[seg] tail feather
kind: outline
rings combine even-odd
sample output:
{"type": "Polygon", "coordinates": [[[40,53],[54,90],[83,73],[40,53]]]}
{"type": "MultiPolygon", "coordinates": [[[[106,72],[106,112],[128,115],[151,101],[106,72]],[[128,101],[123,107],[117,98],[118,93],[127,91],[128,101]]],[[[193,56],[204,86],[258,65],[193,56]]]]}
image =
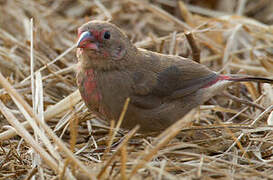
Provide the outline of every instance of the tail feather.
{"type": "Polygon", "coordinates": [[[229,76],[224,76],[226,77],[225,79],[227,80],[241,82],[245,82],[250,81],[254,82],[267,83],[273,84],[273,79],[266,78],[260,77],[255,77],[245,76],[235,75],[231,75],[229,76]]]}

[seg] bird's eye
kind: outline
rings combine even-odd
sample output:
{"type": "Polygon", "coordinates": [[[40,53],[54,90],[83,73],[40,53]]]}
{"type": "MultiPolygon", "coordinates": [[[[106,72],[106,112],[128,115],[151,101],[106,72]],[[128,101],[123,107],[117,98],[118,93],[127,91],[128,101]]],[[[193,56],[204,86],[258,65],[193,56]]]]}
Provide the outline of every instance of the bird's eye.
{"type": "Polygon", "coordinates": [[[104,39],[110,39],[111,35],[109,31],[104,32],[104,36],[103,34],[104,39]]]}

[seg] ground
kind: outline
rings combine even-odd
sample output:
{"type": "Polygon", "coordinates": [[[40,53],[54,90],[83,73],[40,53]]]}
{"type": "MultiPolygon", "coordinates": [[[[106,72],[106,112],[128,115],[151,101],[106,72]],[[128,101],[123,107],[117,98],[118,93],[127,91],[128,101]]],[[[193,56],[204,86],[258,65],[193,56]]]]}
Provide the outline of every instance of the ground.
{"type": "Polygon", "coordinates": [[[136,133],[134,129],[130,131],[113,131],[114,124],[106,124],[89,111],[81,100],[76,85],[75,72],[77,60],[76,55],[77,27],[91,19],[108,20],[122,28],[136,46],[165,54],[173,54],[196,59],[184,33],[191,33],[200,51],[200,62],[213,70],[223,73],[239,73],[273,78],[272,23],[272,15],[273,1],[267,0],[214,0],[194,1],[158,0],[154,1],[134,0],[79,0],[37,1],[33,0],[19,1],[0,0],[0,72],[4,76],[0,76],[1,91],[0,98],[0,179],[29,179],[34,176],[38,179],[55,179],[64,177],[68,179],[137,179],[273,179],[272,155],[273,91],[272,85],[266,84],[243,83],[232,86],[196,109],[182,121],[158,135],[145,135],[136,133]],[[19,123],[28,120],[34,127],[24,131],[19,123]],[[35,120],[45,120],[47,125],[40,123],[35,126],[35,120]],[[190,121],[188,125],[184,126],[184,121],[190,121]]]}

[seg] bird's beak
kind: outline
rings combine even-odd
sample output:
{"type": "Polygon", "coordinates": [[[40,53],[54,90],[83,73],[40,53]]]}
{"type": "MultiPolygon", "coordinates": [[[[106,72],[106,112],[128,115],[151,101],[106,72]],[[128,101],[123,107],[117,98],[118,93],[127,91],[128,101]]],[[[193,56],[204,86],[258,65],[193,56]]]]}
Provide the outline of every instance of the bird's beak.
{"type": "Polygon", "coordinates": [[[98,46],[96,42],[95,43],[95,39],[91,32],[87,31],[86,31],[82,33],[81,34],[79,37],[77,44],[77,48],[86,48],[96,50],[98,50],[98,46]]]}

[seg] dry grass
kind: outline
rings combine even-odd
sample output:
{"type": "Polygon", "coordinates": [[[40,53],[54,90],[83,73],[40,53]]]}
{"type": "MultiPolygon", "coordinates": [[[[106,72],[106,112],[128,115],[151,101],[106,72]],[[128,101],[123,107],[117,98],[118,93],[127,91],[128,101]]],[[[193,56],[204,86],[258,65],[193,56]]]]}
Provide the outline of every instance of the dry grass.
{"type": "MultiPolygon", "coordinates": [[[[75,47],[77,27],[90,19],[110,20],[124,29],[136,46],[163,53],[199,58],[198,54],[193,54],[189,45],[185,33],[191,32],[201,52],[200,63],[207,65],[212,69],[224,73],[242,73],[260,76],[273,77],[273,30],[271,26],[273,3],[267,0],[255,1],[240,0],[236,1],[223,0],[217,3],[213,1],[195,1],[189,4],[172,0],[143,1],[123,0],[118,1],[106,0],[77,0],[41,1],[0,0],[0,83],[2,88],[0,97],[0,179],[30,179],[34,176],[39,179],[173,179],[273,179],[273,136],[272,132],[273,128],[273,85],[248,83],[236,84],[193,111],[183,119],[157,136],[145,136],[137,133],[138,126],[129,132],[118,130],[123,117],[115,124],[106,125],[89,112],[80,99],[75,82],[75,47]],[[264,22],[239,16],[243,14],[251,16],[264,22]],[[190,126],[185,127],[185,121],[191,121],[190,126]],[[259,9],[264,10],[262,15],[259,9]]],[[[129,101],[124,105],[124,113],[129,101]]]]}

